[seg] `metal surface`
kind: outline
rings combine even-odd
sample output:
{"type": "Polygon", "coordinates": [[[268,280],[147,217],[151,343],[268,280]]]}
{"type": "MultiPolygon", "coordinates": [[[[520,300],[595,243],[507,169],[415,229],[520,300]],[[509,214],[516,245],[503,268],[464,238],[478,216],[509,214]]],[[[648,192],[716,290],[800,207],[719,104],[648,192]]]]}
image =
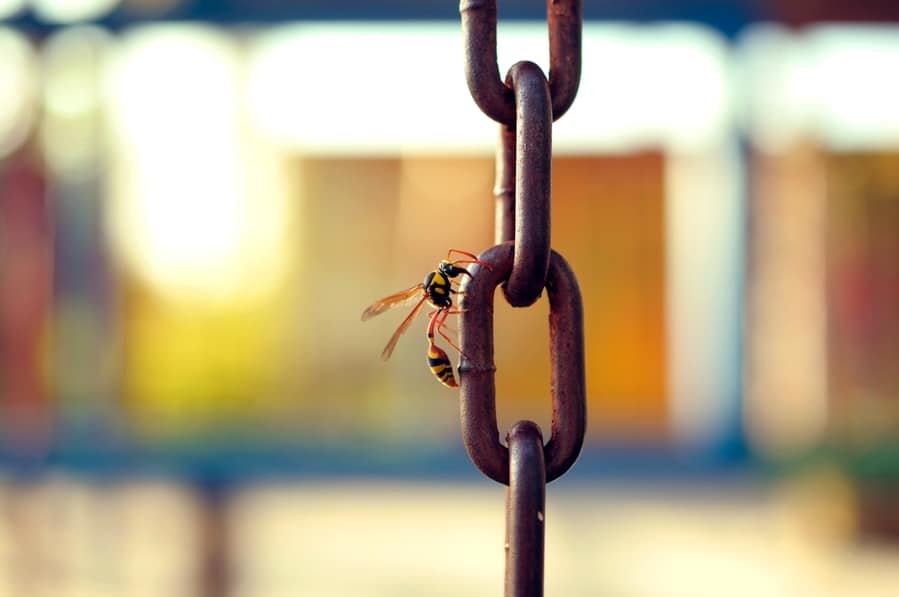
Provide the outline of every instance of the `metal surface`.
{"type": "Polygon", "coordinates": [[[495,241],[498,244],[515,238],[515,149],[516,135],[514,127],[499,124],[499,137],[496,158],[496,169],[494,190],[495,206],[495,241]]]}
{"type": "MultiPolygon", "coordinates": [[[[476,103],[485,114],[502,124],[511,125],[515,119],[515,106],[511,89],[500,80],[497,62],[497,13],[496,0],[461,0],[460,9],[465,57],[465,74],[469,89],[476,103]]],[[[549,86],[552,97],[552,117],[555,121],[566,112],[573,102],[579,85],[581,69],[581,48],[582,8],[580,0],[547,0],[547,16],[549,32],[550,60],[549,86]]]]}
{"type": "MultiPolygon", "coordinates": [[[[486,475],[499,483],[509,484],[509,449],[500,442],[496,416],[494,347],[493,342],[493,300],[496,287],[508,277],[512,268],[513,244],[508,242],[493,247],[480,255],[479,259],[491,264],[492,270],[482,267],[472,268],[473,277],[465,287],[460,324],[461,347],[464,354],[460,367],[462,433],[465,446],[474,464],[486,475]]],[[[575,461],[582,445],[586,426],[586,403],[585,388],[582,301],[575,276],[563,257],[552,251],[547,286],[550,308],[550,338],[552,419],[550,441],[545,445],[546,474],[548,482],[565,473],[575,461]]]]}
{"type": "Polygon", "coordinates": [[[547,0],[547,14],[549,31],[550,59],[549,85],[552,98],[552,115],[554,122],[566,113],[574,101],[579,85],[581,75],[582,17],[582,6],[580,0],[547,0]]]}
{"type": "Polygon", "coordinates": [[[513,269],[504,290],[509,303],[517,307],[529,306],[538,299],[544,286],[549,265],[550,245],[551,138],[552,125],[549,91],[546,79],[539,67],[533,63],[522,60],[511,67],[507,80],[514,92],[516,111],[515,231],[515,248],[513,269]]]}
{"type": "Polygon", "coordinates": [[[505,595],[512,597],[538,597],[543,595],[543,577],[545,510],[545,488],[546,484],[542,435],[538,426],[530,421],[522,421],[515,424],[509,432],[508,441],[510,460],[510,481],[507,495],[505,595]]]}
{"type": "Polygon", "coordinates": [[[507,485],[506,597],[543,596],[545,485],[571,468],[582,447],[586,426],[586,408],[582,301],[576,278],[566,261],[551,248],[551,124],[571,106],[580,80],[582,7],[578,0],[548,0],[547,5],[551,65],[549,78],[532,62],[520,61],[511,68],[504,84],[499,78],[496,56],[496,0],[462,0],[460,5],[465,52],[465,74],[473,99],[486,115],[500,122],[494,193],[496,244],[477,258],[489,266],[476,265],[462,295],[460,329],[462,360],[459,368],[462,431],[465,448],[476,467],[493,480],[507,485]],[[508,447],[500,442],[496,412],[493,309],[496,287],[502,283],[506,300],[516,308],[532,305],[546,288],[549,300],[552,417],[550,440],[544,445],[540,428],[530,420],[517,423],[506,438],[508,447]]]}

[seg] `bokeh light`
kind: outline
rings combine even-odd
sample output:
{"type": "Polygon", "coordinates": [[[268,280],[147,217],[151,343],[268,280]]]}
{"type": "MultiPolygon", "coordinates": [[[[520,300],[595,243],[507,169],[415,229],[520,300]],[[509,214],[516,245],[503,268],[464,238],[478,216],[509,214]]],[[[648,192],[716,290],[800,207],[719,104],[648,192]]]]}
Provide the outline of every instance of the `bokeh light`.
{"type": "Polygon", "coordinates": [[[31,8],[37,17],[45,21],[53,23],[73,23],[102,18],[119,4],[120,0],[30,0],[31,8]]]}
{"type": "Polygon", "coordinates": [[[0,18],[8,18],[16,15],[21,11],[22,11],[26,4],[26,0],[0,0],[0,18]]]}
{"type": "Polygon", "coordinates": [[[200,294],[208,297],[263,293],[279,283],[283,275],[284,204],[281,195],[261,192],[249,167],[251,150],[241,143],[249,138],[241,122],[236,48],[228,38],[208,28],[182,26],[141,30],[126,38],[110,74],[113,132],[126,149],[121,166],[122,179],[112,182],[121,189],[111,211],[111,232],[114,244],[136,272],[164,290],[200,294]]]}
{"type": "MultiPolygon", "coordinates": [[[[451,248],[479,252],[493,243],[496,124],[478,110],[465,87],[458,20],[417,20],[386,4],[348,3],[357,21],[335,20],[325,3],[38,0],[0,3],[0,86],[0,595],[490,595],[502,591],[504,491],[474,471],[461,444],[457,394],[437,383],[425,364],[425,317],[411,325],[387,363],[377,356],[406,313],[398,308],[363,324],[359,315],[374,300],[419,282],[451,248]]],[[[772,7],[751,2],[722,22],[647,17],[621,5],[623,20],[588,20],[583,29],[583,80],[573,108],[553,128],[552,243],[576,271],[584,299],[588,433],[579,463],[547,491],[546,590],[553,595],[885,595],[897,584],[899,392],[899,152],[898,87],[891,75],[899,58],[899,29],[881,24],[796,24],[772,7]]],[[[546,298],[527,309],[513,309],[497,296],[495,315],[499,434],[523,417],[551,426],[546,298]]],[[[499,71],[524,58],[549,66],[545,23],[507,18],[500,10],[499,71]]]]}
{"type": "Polygon", "coordinates": [[[0,157],[5,156],[19,145],[27,134],[34,115],[33,100],[37,83],[34,79],[35,61],[33,49],[25,37],[13,29],[0,26],[0,98],[4,98],[0,105],[0,157]]]}

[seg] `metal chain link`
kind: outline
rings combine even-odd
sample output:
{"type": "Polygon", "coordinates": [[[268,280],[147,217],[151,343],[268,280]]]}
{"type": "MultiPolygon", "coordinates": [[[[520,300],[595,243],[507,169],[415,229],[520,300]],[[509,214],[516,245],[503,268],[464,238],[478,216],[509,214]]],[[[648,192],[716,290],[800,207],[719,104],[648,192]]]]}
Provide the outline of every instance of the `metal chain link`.
{"type": "MultiPolygon", "coordinates": [[[[512,125],[516,115],[514,99],[510,88],[500,79],[497,61],[497,13],[496,0],[461,0],[460,9],[465,52],[465,73],[468,86],[476,103],[485,114],[501,124],[512,125]]],[[[580,82],[581,58],[582,9],[580,0],[547,0],[547,18],[549,31],[550,65],[549,87],[552,98],[552,110],[553,120],[559,119],[573,103],[580,82]]]]}
{"type": "Polygon", "coordinates": [[[514,232],[515,251],[513,268],[508,281],[504,286],[507,299],[513,306],[522,307],[532,305],[540,297],[549,265],[550,241],[551,141],[552,122],[549,90],[545,76],[537,65],[523,60],[512,66],[507,77],[507,82],[513,90],[516,109],[515,179],[514,232]]]}
{"type": "Polygon", "coordinates": [[[533,597],[543,595],[545,484],[564,474],[573,464],[581,450],[586,429],[586,403],[582,301],[576,278],[565,259],[551,249],[550,230],[551,166],[551,122],[561,116],[573,102],[580,79],[582,14],[580,0],[547,0],[550,47],[550,74],[548,79],[537,65],[524,61],[512,66],[503,84],[498,75],[496,43],[496,0],[462,0],[460,6],[465,53],[465,74],[472,97],[484,113],[500,123],[494,194],[496,204],[495,245],[477,257],[491,267],[474,266],[463,296],[460,329],[462,360],[460,366],[462,435],[467,452],[476,467],[493,480],[508,485],[505,594],[510,597],[533,597]],[[544,445],[541,429],[533,421],[520,421],[508,432],[506,446],[500,440],[496,413],[493,314],[493,296],[501,283],[507,301],[518,308],[534,304],[545,287],[549,300],[552,417],[550,440],[544,445]]]}
{"type": "MultiPolygon", "coordinates": [[[[460,324],[461,347],[464,354],[460,367],[461,388],[460,392],[463,441],[473,462],[485,475],[502,484],[509,484],[509,450],[499,440],[495,402],[495,384],[493,302],[496,287],[509,277],[513,268],[513,246],[510,241],[489,248],[477,258],[490,265],[492,269],[481,267],[472,268],[473,277],[465,287],[460,324]]],[[[544,449],[547,481],[551,481],[565,473],[577,457],[583,441],[586,418],[582,302],[575,275],[562,256],[552,250],[549,272],[546,282],[550,306],[550,345],[552,418],[550,439],[544,449]]]]}

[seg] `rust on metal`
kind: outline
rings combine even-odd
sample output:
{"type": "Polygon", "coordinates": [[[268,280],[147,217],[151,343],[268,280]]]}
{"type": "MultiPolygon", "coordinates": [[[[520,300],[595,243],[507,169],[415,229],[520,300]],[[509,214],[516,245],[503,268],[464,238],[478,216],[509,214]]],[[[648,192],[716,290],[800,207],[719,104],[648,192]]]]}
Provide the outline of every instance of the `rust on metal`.
{"type": "MultiPolygon", "coordinates": [[[[514,99],[510,88],[500,79],[497,61],[497,9],[496,0],[461,0],[460,9],[464,50],[465,75],[470,92],[476,103],[487,116],[503,124],[512,125],[515,119],[514,99]]],[[[558,120],[572,104],[579,85],[581,70],[581,47],[582,11],[581,0],[547,0],[547,14],[550,56],[549,86],[552,96],[552,120],[558,120]]]]}
{"type": "Polygon", "coordinates": [[[510,479],[507,495],[505,594],[510,597],[538,597],[543,596],[545,513],[545,488],[546,482],[542,435],[539,427],[531,421],[520,421],[511,428],[507,440],[510,457],[510,479]]]}
{"type": "Polygon", "coordinates": [[[549,31],[550,59],[549,85],[552,98],[552,113],[554,121],[559,119],[572,105],[578,90],[581,74],[582,21],[583,21],[581,0],[547,0],[547,14],[549,31]]]}
{"type": "Polygon", "coordinates": [[[500,123],[494,192],[496,244],[477,258],[491,267],[473,266],[461,300],[460,340],[463,356],[459,369],[463,444],[475,466],[490,478],[507,486],[506,597],[538,597],[543,595],[544,526],[545,484],[564,474],[579,456],[586,429],[586,408],[582,301],[575,275],[563,258],[551,248],[550,223],[552,123],[570,109],[580,81],[582,12],[580,0],[547,0],[550,59],[549,77],[533,62],[517,62],[502,82],[497,65],[497,0],[460,0],[466,81],[474,101],[486,115],[500,123]],[[552,420],[549,441],[544,445],[541,430],[532,421],[522,421],[513,426],[503,445],[497,426],[493,320],[495,290],[501,283],[506,300],[516,308],[532,305],[546,288],[549,300],[552,420]]]}
{"type": "MultiPolygon", "coordinates": [[[[512,270],[513,246],[510,241],[487,250],[477,258],[492,265],[492,269],[477,267],[472,269],[472,278],[465,287],[460,320],[461,347],[464,354],[460,368],[460,392],[463,441],[472,461],[485,475],[502,484],[509,484],[509,450],[499,440],[496,412],[493,331],[493,303],[496,287],[506,280],[512,270]]],[[[547,482],[564,474],[576,460],[582,446],[586,427],[586,409],[582,301],[576,278],[563,257],[552,251],[546,287],[550,305],[550,338],[552,419],[550,438],[544,448],[547,482]]]]}
{"type": "Polygon", "coordinates": [[[516,137],[514,127],[500,124],[498,147],[496,157],[496,169],[494,190],[495,206],[495,243],[498,244],[515,238],[515,145],[516,137]]]}
{"type": "Polygon", "coordinates": [[[502,124],[513,125],[515,119],[514,100],[511,91],[500,78],[497,62],[497,9],[495,0],[461,0],[460,9],[464,50],[465,75],[468,87],[475,102],[486,115],[502,124]]]}
{"type": "Polygon", "coordinates": [[[544,286],[549,265],[550,247],[550,215],[552,127],[549,91],[546,79],[539,67],[531,62],[521,61],[511,67],[507,80],[514,92],[516,102],[515,195],[515,248],[513,269],[505,289],[507,299],[513,306],[522,307],[532,304],[539,298],[544,286]]]}

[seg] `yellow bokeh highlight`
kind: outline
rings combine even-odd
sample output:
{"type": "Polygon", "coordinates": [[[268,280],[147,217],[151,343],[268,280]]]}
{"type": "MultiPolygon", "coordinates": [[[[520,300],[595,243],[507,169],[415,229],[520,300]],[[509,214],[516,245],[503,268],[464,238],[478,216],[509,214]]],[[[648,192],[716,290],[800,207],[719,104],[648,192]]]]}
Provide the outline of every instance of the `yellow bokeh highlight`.
{"type": "Polygon", "coordinates": [[[272,298],[265,302],[237,302],[226,305],[168,302],[134,284],[128,294],[125,342],[125,385],[128,390],[127,405],[139,430],[146,435],[192,432],[204,427],[247,425],[246,417],[263,412],[279,400],[284,376],[284,359],[280,357],[287,337],[284,322],[287,312],[283,301],[272,298]]]}

